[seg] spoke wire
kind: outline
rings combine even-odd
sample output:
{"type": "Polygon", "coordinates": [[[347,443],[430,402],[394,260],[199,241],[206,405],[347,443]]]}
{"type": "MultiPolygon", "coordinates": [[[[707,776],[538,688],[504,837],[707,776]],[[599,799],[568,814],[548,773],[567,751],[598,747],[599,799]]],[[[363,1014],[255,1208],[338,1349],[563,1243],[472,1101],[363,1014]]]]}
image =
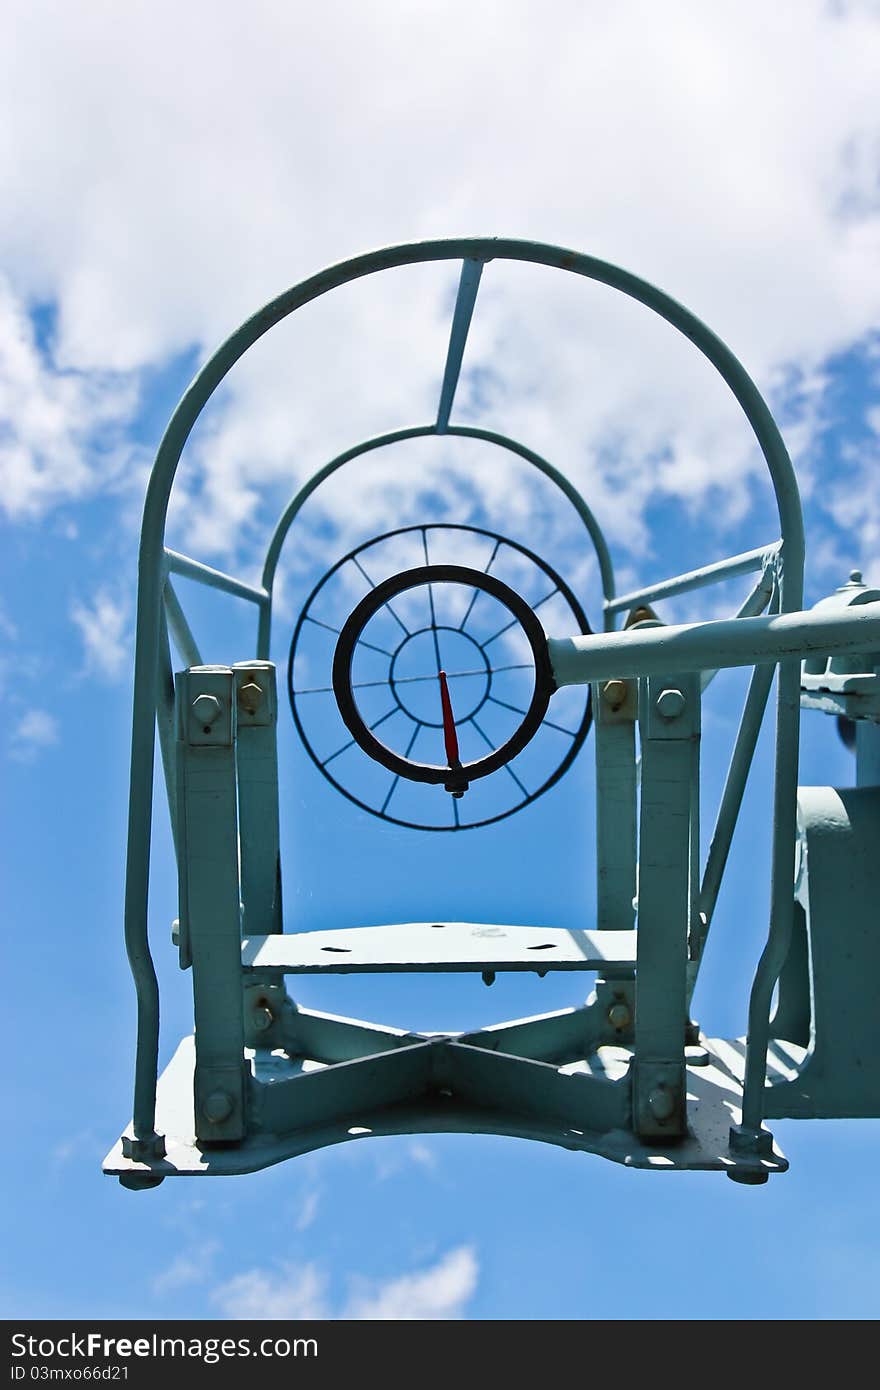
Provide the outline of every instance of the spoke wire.
{"type": "MultiPolygon", "coordinates": [[[[475,586],[474,592],[464,617],[459,627],[459,631],[464,631],[465,627],[477,598],[482,591],[475,586]]],[[[502,542],[499,537],[496,542],[491,555],[483,572],[487,575],[495,559],[502,542]]]]}
{"type": "MultiPolygon", "coordinates": [[[[370,586],[374,590],[377,586],[357,559],[356,555],[351,555],[350,559],[370,586]]],[[[399,617],[391,605],[389,601],[385,601],[383,605],[392,615],[407,637],[411,635],[410,631],[399,617]]]]}

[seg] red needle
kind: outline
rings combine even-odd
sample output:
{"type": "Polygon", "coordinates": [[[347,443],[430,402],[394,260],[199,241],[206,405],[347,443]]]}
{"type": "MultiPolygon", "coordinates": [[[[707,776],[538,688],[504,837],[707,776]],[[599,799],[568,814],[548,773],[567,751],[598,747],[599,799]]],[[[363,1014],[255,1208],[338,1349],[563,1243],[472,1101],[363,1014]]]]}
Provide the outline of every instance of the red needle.
{"type": "Polygon", "coordinates": [[[445,749],[447,758],[450,768],[460,767],[460,757],[455,722],[449,694],[446,673],[441,670],[439,674],[445,749]]]}

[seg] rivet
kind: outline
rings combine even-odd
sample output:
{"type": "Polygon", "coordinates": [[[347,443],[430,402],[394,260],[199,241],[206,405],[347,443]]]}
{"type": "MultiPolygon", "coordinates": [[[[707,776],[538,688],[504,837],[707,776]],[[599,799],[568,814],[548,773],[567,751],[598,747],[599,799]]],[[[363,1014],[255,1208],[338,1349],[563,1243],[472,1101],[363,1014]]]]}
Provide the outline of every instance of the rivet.
{"type": "Polygon", "coordinates": [[[686,701],[682,692],[677,689],[671,688],[662,690],[656,700],[656,708],[661,717],[668,720],[672,720],[679,717],[685,709],[686,701]]]}

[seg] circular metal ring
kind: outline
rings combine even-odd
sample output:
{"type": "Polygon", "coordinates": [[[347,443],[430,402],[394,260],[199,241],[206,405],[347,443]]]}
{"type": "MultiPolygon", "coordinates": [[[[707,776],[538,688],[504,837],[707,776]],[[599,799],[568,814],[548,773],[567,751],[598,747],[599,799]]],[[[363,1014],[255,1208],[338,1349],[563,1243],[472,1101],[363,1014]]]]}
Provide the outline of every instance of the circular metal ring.
{"type": "Polygon", "coordinates": [[[535,662],[535,685],[530,704],[520,725],[507,741],[485,757],[462,765],[461,773],[469,782],[496,771],[522,751],[537,731],[546,716],[551,696],[556,688],[545,634],[537,617],[529,605],[513,589],[492,575],[457,565],[431,565],[407,570],[377,585],[355,608],[344,625],[337,642],[332,669],[333,689],[342,718],[352,736],[369,756],[397,775],[422,783],[441,784],[449,779],[450,766],[419,763],[399,755],[376,738],[361,716],[351,688],[351,665],[358,639],[371,618],[393,598],[412,589],[437,583],[456,583],[488,593],[506,607],[525,633],[535,662]]]}

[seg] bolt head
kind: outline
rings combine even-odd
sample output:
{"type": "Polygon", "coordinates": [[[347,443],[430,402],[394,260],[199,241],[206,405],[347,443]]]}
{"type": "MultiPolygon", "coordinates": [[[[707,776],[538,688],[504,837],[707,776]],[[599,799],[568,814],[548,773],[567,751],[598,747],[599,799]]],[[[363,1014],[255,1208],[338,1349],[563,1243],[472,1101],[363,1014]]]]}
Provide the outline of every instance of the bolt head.
{"type": "Polygon", "coordinates": [[[262,689],[254,680],[240,686],[238,697],[240,704],[247,714],[255,715],[262,704],[264,693],[262,689]]]}
{"type": "Polygon", "coordinates": [[[648,1106],[652,1115],[658,1122],[662,1123],[672,1118],[675,1110],[675,1096],[669,1087],[662,1083],[649,1093],[648,1106]]]}
{"type": "Polygon", "coordinates": [[[661,717],[668,720],[672,720],[679,717],[684,711],[686,704],[685,698],[681,690],[669,688],[662,691],[656,699],[656,709],[661,717]]]}
{"type": "Polygon", "coordinates": [[[261,1005],[253,1010],[252,1017],[253,1026],[256,1030],[261,1032],[269,1029],[275,1021],[274,1015],[271,1009],[265,1005],[261,1005]]]}
{"type": "Polygon", "coordinates": [[[602,688],[602,699],[613,710],[619,709],[625,702],[627,694],[627,686],[625,681],[618,679],[613,679],[606,682],[602,688]]]}
{"type": "Polygon", "coordinates": [[[609,1024],[617,1031],[621,1031],[629,1027],[631,1021],[631,1011],[625,1002],[615,1002],[608,1010],[607,1016],[609,1024]]]}
{"type": "Polygon", "coordinates": [[[192,704],[193,715],[202,726],[209,727],[215,723],[222,713],[222,706],[218,696],[202,693],[195,698],[192,704]]]}
{"type": "Polygon", "coordinates": [[[227,1119],[232,1113],[234,1106],[233,1099],[227,1091],[219,1089],[209,1093],[202,1103],[202,1111],[206,1119],[212,1123],[219,1123],[227,1119]]]}

